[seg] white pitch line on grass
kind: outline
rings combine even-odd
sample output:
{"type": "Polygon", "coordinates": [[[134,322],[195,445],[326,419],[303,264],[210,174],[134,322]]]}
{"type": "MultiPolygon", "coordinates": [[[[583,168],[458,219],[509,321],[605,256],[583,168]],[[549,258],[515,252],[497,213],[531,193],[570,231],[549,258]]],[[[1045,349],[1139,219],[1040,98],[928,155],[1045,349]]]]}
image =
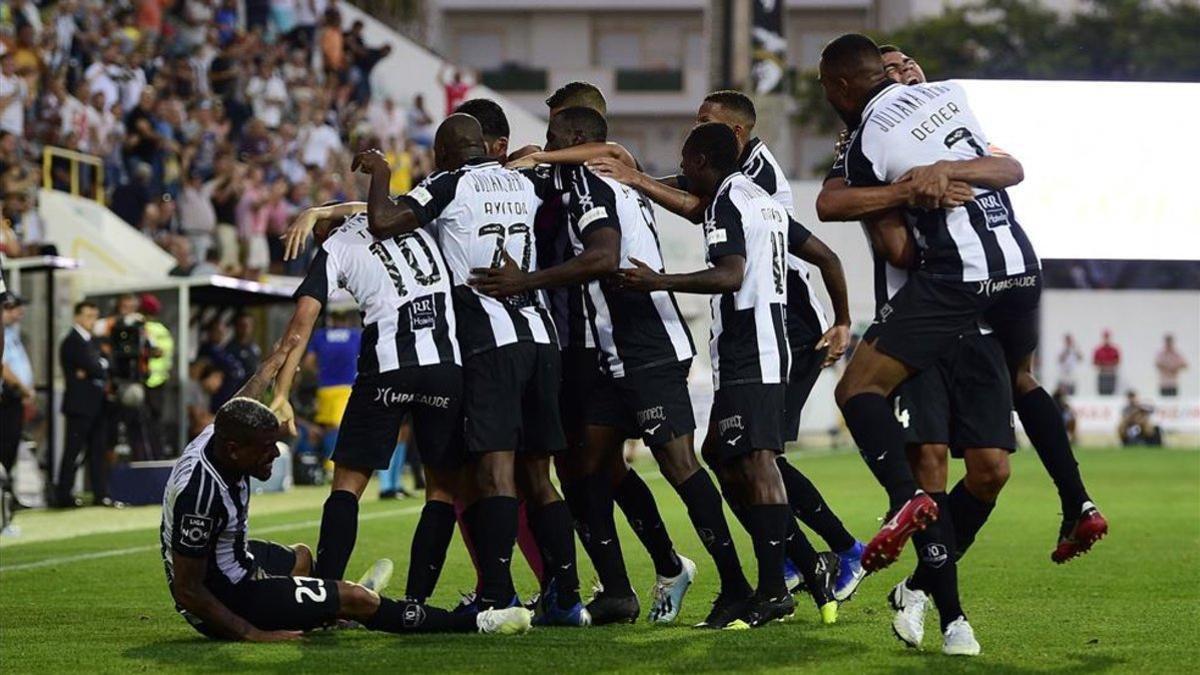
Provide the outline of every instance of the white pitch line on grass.
{"type": "MultiPolygon", "coordinates": [[[[66,564],[160,550],[160,545],[146,545],[120,549],[116,549],[49,558],[31,562],[0,566],[0,573],[25,570],[66,564]]],[[[254,534],[267,534],[320,525],[320,520],[308,520],[254,529],[254,534]]],[[[403,509],[378,511],[360,516],[359,521],[367,521],[392,516],[404,516],[419,513],[422,507],[408,507],[403,509]]]]}

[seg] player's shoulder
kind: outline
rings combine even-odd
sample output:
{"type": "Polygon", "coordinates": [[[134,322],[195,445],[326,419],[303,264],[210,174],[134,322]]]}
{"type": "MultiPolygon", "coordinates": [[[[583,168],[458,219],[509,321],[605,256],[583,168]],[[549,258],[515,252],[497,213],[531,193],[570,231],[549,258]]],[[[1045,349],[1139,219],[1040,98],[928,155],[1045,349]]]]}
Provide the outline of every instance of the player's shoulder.
{"type": "Polygon", "coordinates": [[[367,212],[360,212],[350,216],[321,243],[321,249],[328,253],[334,253],[340,249],[371,238],[369,231],[369,224],[367,212]]]}
{"type": "Polygon", "coordinates": [[[433,200],[435,194],[444,195],[453,195],[457,191],[457,187],[465,172],[465,167],[453,170],[440,170],[430,174],[424,179],[405,196],[424,206],[433,200]]]}

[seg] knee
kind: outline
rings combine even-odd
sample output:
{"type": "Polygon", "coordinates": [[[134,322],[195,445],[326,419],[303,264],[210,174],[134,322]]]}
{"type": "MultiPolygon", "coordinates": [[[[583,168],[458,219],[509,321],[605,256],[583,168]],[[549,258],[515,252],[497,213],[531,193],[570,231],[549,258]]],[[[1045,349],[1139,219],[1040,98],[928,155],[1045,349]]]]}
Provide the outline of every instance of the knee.
{"type": "Polygon", "coordinates": [[[940,492],[946,490],[948,448],[943,445],[926,444],[909,449],[910,465],[919,488],[927,492],[940,492]]]}
{"type": "Polygon", "coordinates": [[[693,453],[676,449],[674,450],[661,450],[655,453],[657,461],[664,476],[674,486],[680,485],[694,474],[700,468],[693,453]]]}
{"type": "Polygon", "coordinates": [[[771,451],[759,450],[750,453],[738,459],[734,464],[736,466],[737,480],[742,486],[748,504],[767,504],[786,503],[786,494],[774,455],[771,451]]]}
{"type": "Polygon", "coordinates": [[[856,388],[850,377],[842,376],[835,387],[835,401],[840,410],[844,410],[845,404],[856,392],[856,388]]]}
{"type": "Polygon", "coordinates": [[[476,478],[481,497],[502,496],[516,497],[516,488],[512,464],[496,456],[501,453],[490,453],[479,462],[476,471],[476,478]]]}
{"type": "Polygon", "coordinates": [[[313,562],[313,552],[306,544],[298,543],[291,546],[295,556],[295,563],[292,572],[292,576],[307,576],[311,574],[313,562]]]}
{"type": "Polygon", "coordinates": [[[343,617],[360,620],[365,620],[373,616],[380,606],[380,599],[377,593],[358,584],[344,581],[337,581],[339,596],[339,607],[340,613],[343,617]]]}
{"type": "Polygon", "coordinates": [[[968,487],[975,496],[985,501],[994,502],[1009,479],[1011,471],[1007,453],[1002,450],[992,450],[980,461],[973,462],[969,465],[965,480],[968,487]]]}

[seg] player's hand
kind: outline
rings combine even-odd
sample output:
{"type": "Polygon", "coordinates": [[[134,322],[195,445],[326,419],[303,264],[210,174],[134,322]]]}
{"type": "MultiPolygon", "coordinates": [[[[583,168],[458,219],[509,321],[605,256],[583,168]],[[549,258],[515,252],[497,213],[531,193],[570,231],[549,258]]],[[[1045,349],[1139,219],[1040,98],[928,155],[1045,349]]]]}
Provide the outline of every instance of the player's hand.
{"type": "Polygon", "coordinates": [[[512,170],[529,169],[534,168],[539,165],[538,156],[538,152],[533,152],[510,160],[506,163],[505,167],[512,170]]]}
{"type": "Polygon", "coordinates": [[[257,629],[253,629],[244,636],[246,641],[263,643],[296,640],[301,639],[304,634],[300,631],[289,631],[285,630],[263,631],[257,629]]]}
{"type": "Polygon", "coordinates": [[[295,218],[281,237],[284,249],[283,256],[284,261],[290,261],[296,259],[303,252],[309,237],[312,233],[317,220],[312,209],[306,209],[295,218]]]}
{"type": "Polygon", "coordinates": [[[635,267],[617,270],[617,284],[620,289],[643,292],[650,292],[662,290],[661,281],[661,274],[638,259],[630,257],[629,261],[635,267]]]}
{"type": "Polygon", "coordinates": [[[610,178],[625,185],[634,186],[640,176],[640,172],[616,158],[608,157],[600,157],[587,161],[586,166],[598,175],[610,178]]]}
{"type": "Polygon", "coordinates": [[[295,414],[286,394],[281,395],[276,395],[270,406],[271,411],[275,414],[280,423],[280,426],[286,428],[290,436],[297,436],[297,431],[295,421],[295,414]]]}
{"type": "Polygon", "coordinates": [[[948,168],[943,162],[935,162],[934,164],[915,167],[901,176],[900,181],[910,181],[910,189],[909,206],[928,209],[939,207],[943,196],[947,190],[951,181],[948,174],[948,168]]]}
{"type": "Polygon", "coordinates": [[[940,204],[941,208],[956,208],[974,199],[974,190],[970,184],[961,181],[951,180],[946,192],[942,196],[940,204]]]}
{"type": "Polygon", "coordinates": [[[502,298],[521,294],[528,291],[528,274],[504,251],[501,267],[473,268],[468,284],[481,293],[494,298],[502,298]]]}
{"type": "Polygon", "coordinates": [[[352,171],[358,171],[370,175],[381,172],[390,172],[390,167],[383,152],[377,148],[371,148],[360,152],[355,155],[352,161],[351,168],[352,171]]]}
{"type": "Polygon", "coordinates": [[[822,364],[823,368],[832,366],[846,353],[850,340],[850,330],[848,325],[833,325],[825,332],[815,346],[815,350],[828,349],[822,364]]]}

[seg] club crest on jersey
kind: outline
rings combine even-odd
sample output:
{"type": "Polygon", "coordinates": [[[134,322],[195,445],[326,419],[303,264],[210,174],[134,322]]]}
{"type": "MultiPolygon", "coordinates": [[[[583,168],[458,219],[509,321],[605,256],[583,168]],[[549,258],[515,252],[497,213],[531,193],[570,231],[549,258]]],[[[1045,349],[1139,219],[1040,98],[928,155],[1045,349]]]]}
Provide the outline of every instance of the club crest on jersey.
{"type": "Polygon", "coordinates": [[[741,415],[734,415],[718,421],[718,432],[722,435],[731,430],[744,430],[743,419],[741,415]]]}
{"type": "Polygon", "coordinates": [[[180,524],[180,543],[190,548],[205,549],[209,543],[213,521],[209,517],[193,514],[182,516],[180,524]]]}
{"type": "Polygon", "coordinates": [[[415,299],[409,303],[410,328],[414,331],[425,329],[435,329],[438,313],[434,296],[426,296],[415,299]]]}

